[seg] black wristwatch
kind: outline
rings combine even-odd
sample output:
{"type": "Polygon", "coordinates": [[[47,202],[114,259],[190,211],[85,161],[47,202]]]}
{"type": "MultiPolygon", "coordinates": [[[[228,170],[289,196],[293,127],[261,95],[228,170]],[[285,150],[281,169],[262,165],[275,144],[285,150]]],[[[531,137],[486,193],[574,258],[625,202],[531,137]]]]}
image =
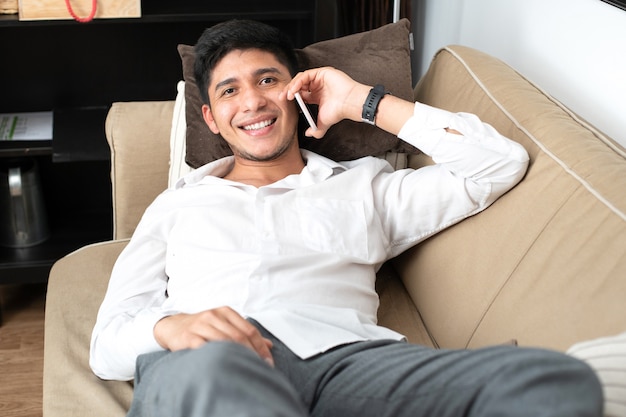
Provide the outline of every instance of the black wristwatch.
{"type": "Polygon", "coordinates": [[[376,84],[370,91],[363,105],[362,116],[363,121],[370,124],[375,125],[375,119],[378,106],[380,101],[384,96],[390,92],[386,92],[384,86],[380,84],[376,84]]]}

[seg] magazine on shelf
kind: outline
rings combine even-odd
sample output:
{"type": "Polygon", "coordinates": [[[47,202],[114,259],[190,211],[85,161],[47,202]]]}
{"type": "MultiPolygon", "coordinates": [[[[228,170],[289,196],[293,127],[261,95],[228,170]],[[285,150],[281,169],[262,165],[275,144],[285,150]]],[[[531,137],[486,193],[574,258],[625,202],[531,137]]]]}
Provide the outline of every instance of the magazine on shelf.
{"type": "Polygon", "coordinates": [[[53,111],[47,111],[45,112],[11,113],[4,113],[0,114],[0,141],[25,141],[32,140],[37,141],[48,140],[52,140],[53,136],[53,111]]]}

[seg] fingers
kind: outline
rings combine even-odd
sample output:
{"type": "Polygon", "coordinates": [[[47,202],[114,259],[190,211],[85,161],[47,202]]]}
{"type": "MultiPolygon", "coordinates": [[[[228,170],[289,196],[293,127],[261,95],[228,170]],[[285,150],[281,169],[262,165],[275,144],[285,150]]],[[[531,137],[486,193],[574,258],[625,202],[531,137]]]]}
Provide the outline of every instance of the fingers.
{"type": "Polygon", "coordinates": [[[346,119],[357,121],[361,121],[362,107],[371,87],[357,82],[341,71],[331,67],[322,67],[308,70],[297,74],[285,87],[281,93],[281,99],[293,100],[296,92],[300,92],[304,102],[318,104],[317,123],[318,130],[308,129],[304,135],[321,138],[329,128],[340,121],[346,119]]]}
{"type": "Polygon", "coordinates": [[[314,92],[319,91],[324,87],[324,74],[333,69],[329,67],[322,67],[304,71],[297,74],[288,84],[284,90],[283,93],[288,100],[294,100],[296,92],[300,92],[303,99],[307,102],[312,103],[314,98],[314,92]]]}
{"type": "Polygon", "coordinates": [[[307,128],[304,133],[305,136],[320,139],[324,137],[328,129],[326,126],[321,123],[318,122],[317,129],[307,128]]]}
{"type": "Polygon", "coordinates": [[[154,328],[154,334],[158,343],[165,348],[171,350],[192,349],[197,348],[208,342],[215,341],[230,341],[244,345],[254,351],[269,364],[273,366],[273,358],[271,353],[272,343],[261,335],[258,329],[230,308],[226,307],[214,309],[194,314],[179,314],[167,317],[159,321],[154,328]]]}
{"type": "Polygon", "coordinates": [[[273,366],[273,359],[271,353],[272,342],[261,335],[258,329],[236,312],[228,307],[224,307],[218,309],[205,312],[206,315],[211,316],[210,320],[215,331],[210,334],[208,340],[221,340],[232,341],[243,345],[258,353],[261,357],[273,366]]]}
{"type": "Polygon", "coordinates": [[[318,104],[318,113],[315,122],[317,129],[307,128],[304,134],[309,137],[322,138],[328,129],[340,119],[340,115],[334,102],[333,95],[336,91],[332,88],[332,84],[338,82],[332,78],[336,78],[339,71],[329,67],[322,67],[313,69],[298,73],[285,87],[281,94],[280,98],[288,100],[295,100],[295,93],[299,93],[306,104],[318,104]]]}

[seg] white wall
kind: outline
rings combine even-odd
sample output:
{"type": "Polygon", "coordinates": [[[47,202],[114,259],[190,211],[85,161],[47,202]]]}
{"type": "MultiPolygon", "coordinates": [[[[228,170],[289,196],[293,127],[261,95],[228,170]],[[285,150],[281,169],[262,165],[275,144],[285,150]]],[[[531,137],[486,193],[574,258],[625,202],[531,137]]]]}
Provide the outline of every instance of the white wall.
{"type": "Polygon", "coordinates": [[[626,147],[626,12],[599,0],[416,0],[414,27],[418,37],[423,37],[422,55],[413,57],[420,75],[426,70],[431,58],[439,48],[448,44],[462,44],[482,50],[501,59],[617,141],[626,147]]]}

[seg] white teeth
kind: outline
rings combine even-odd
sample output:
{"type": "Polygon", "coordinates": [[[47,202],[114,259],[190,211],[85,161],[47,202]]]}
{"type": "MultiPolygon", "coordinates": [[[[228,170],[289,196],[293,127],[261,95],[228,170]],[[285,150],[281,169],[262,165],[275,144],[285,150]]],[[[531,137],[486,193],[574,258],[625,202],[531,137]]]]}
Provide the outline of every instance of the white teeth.
{"type": "Polygon", "coordinates": [[[268,120],[260,122],[249,125],[243,126],[243,129],[248,131],[251,130],[256,130],[261,129],[270,125],[275,121],[273,120],[268,120]]]}

